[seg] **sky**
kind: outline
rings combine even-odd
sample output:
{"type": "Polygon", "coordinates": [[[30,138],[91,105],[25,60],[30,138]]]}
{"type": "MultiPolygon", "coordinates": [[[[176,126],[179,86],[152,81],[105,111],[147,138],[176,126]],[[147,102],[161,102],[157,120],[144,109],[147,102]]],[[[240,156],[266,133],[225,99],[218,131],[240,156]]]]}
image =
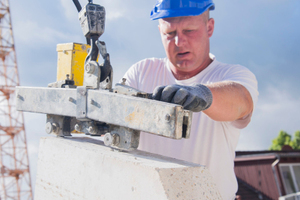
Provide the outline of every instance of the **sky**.
{"type": "MultiPolygon", "coordinates": [[[[300,71],[300,0],[285,1],[281,0],[233,0],[229,1],[219,0],[214,0],[216,7],[210,14],[215,20],[215,30],[211,40],[211,53],[215,55],[217,60],[221,62],[246,66],[255,74],[258,81],[259,99],[254,111],[251,122],[246,128],[242,130],[237,150],[267,150],[271,144],[272,139],[276,137],[281,129],[293,135],[295,131],[300,130],[300,81],[299,77],[300,71]]],[[[56,82],[56,69],[57,59],[56,44],[69,42],[86,43],[78,21],[78,14],[72,0],[58,0],[44,1],[28,0],[24,1],[18,0],[10,0],[10,7],[20,80],[21,86],[47,87],[48,83],[56,82]]],[[[149,19],[149,14],[156,0],[94,0],[94,3],[104,6],[106,10],[106,21],[105,32],[99,39],[105,41],[114,71],[114,82],[118,81],[132,64],[142,59],[152,57],[166,57],[157,27],[158,23],[149,19]]],[[[24,113],[26,133],[32,180],[33,186],[35,181],[39,139],[46,136],[45,129],[45,115],[29,113],[24,113]]],[[[82,7],[89,1],[80,0],[82,7]]]]}

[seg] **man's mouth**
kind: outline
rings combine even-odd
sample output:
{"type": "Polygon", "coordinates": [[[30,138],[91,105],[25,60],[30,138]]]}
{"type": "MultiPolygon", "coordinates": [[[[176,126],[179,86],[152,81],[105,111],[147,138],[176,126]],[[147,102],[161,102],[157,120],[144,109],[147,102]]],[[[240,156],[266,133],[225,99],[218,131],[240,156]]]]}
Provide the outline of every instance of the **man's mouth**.
{"type": "Polygon", "coordinates": [[[179,52],[181,53],[177,53],[178,58],[179,57],[183,57],[189,54],[191,52],[179,52]]]}

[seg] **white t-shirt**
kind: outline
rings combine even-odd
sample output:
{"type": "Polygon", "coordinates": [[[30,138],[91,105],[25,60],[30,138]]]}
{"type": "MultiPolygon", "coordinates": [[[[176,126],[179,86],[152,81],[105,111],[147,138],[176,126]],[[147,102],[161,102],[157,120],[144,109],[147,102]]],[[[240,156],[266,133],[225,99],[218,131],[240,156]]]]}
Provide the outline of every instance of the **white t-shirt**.
{"type": "MultiPolygon", "coordinates": [[[[234,171],[234,166],[235,150],[239,139],[240,129],[246,127],[251,118],[251,114],[244,119],[231,122],[218,122],[211,119],[203,112],[193,113],[192,122],[191,135],[189,139],[175,140],[147,133],[141,133],[140,140],[139,149],[145,151],[170,157],[195,163],[206,166],[209,170],[224,200],[230,199],[234,199],[237,188],[237,183],[234,171]]],[[[144,92],[152,93],[156,86],[175,84],[190,86],[195,83],[206,84],[224,81],[233,81],[241,84],[249,90],[255,106],[258,98],[257,83],[254,74],[244,67],[239,65],[232,65],[220,63],[214,59],[210,65],[194,77],[184,80],[177,80],[173,75],[169,66],[169,62],[167,58],[162,59],[150,58],[141,61],[135,64],[128,70],[124,76],[128,85],[144,92]]]]}

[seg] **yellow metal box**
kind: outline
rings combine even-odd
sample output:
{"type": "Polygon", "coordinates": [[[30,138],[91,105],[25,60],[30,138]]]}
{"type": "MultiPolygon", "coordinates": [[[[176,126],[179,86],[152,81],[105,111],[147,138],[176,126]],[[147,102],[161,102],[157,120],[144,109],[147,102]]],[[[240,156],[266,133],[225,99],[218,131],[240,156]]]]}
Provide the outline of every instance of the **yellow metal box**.
{"type": "Polygon", "coordinates": [[[83,84],[84,72],[84,62],[90,48],[90,46],[86,44],[72,43],[67,43],[65,44],[58,44],[57,47],[58,56],[57,69],[57,81],[64,80],[65,80],[67,75],[69,75],[69,78],[73,80],[76,86],[82,86],[83,84]]]}

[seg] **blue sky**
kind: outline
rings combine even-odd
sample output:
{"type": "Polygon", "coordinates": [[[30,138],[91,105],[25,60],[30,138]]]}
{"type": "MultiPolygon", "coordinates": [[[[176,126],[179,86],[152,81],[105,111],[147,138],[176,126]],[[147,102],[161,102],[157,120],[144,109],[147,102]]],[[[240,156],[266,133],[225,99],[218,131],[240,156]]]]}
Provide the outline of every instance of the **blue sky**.
{"type": "MultiPolygon", "coordinates": [[[[241,132],[238,150],[263,150],[269,147],[273,138],[277,136],[280,130],[284,130],[291,134],[300,129],[300,81],[299,77],[300,67],[300,29],[299,25],[300,13],[300,0],[294,0],[285,1],[279,0],[233,0],[229,1],[219,0],[214,0],[216,7],[215,11],[211,12],[211,17],[215,18],[215,32],[211,39],[211,51],[219,61],[227,63],[244,65],[250,69],[257,77],[260,95],[250,125],[241,132]]],[[[21,85],[28,86],[46,87],[50,83],[56,81],[56,67],[57,59],[56,44],[74,42],[84,43],[85,41],[78,20],[78,14],[72,0],[58,0],[44,1],[28,0],[24,1],[16,0],[10,2],[15,43],[21,85]]],[[[165,53],[158,33],[157,22],[149,20],[149,14],[156,0],[94,0],[94,3],[100,4],[106,8],[107,16],[105,33],[99,39],[106,42],[107,47],[114,70],[114,81],[118,81],[130,66],[139,60],[149,57],[165,57],[165,53]]],[[[44,130],[45,115],[25,113],[25,123],[33,182],[34,184],[39,138],[47,135],[44,130]]],[[[81,4],[85,5],[87,1],[80,0],[81,4]]]]}

